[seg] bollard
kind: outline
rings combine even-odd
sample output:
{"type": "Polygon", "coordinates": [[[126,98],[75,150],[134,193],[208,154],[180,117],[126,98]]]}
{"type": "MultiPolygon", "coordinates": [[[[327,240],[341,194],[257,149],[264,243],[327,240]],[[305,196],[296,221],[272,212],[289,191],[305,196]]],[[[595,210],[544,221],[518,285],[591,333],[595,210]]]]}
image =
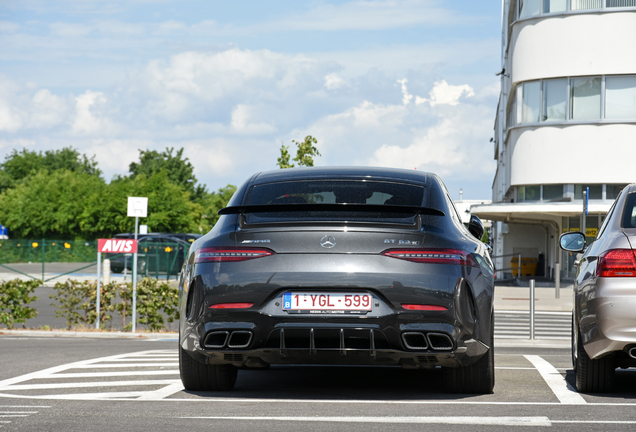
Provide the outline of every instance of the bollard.
{"type": "Polygon", "coordinates": [[[530,339],[533,340],[535,339],[535,283],[535,279],[530,279],[529,283],[530,297],[529,309],[530,327],[530,339]]]}
{"type": "Polygon", "coordinates": [[[555,298],[558,299],[560,298],[560,263],[556,263],[555,266],[555,298]]]}
{"type": "Polygon", "coordinates": [[[103,262],[103,285],[108,285],[110,282],[111,273],[110,260],[108,259],[104,259],[103,262]]]}

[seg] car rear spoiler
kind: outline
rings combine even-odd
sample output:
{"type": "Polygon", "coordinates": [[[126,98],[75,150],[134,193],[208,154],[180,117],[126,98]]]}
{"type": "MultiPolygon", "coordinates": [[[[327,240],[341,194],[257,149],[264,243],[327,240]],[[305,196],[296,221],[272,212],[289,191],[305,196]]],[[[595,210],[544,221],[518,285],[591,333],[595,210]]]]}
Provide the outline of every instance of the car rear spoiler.
{"type": "Polygon", "coordinates": [[[330,203],[326,204],[288,204],[254,205],[243,205],[226,207],[218,211],[219,215],[274,212],[322,211],[348,211],[361,212],[400,213],[420,215],[445,216],[445,213],[437,209],[425,207],[412,206],[390,205],[366,204],[338,203],[330,203]]]}

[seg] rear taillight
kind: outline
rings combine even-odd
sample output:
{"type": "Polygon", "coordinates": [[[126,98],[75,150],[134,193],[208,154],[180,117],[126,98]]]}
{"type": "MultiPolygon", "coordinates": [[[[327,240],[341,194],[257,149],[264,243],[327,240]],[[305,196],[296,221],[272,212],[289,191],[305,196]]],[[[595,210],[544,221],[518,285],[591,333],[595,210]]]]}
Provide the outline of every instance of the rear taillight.
{"type": "Polygon", "coordinates": [[[195,252],[195,263],[218,262],[238,262],[274,255],[275,253],[271,250],[263,248],[247,248],[225,247],[213,247],[211,248],[204,248],[200,249],[195,252]]]}
{"type": "Polygon", "coordinates": [[[465,251],[454,249],[390,249],[381,253],[386,256],[410,261],[420,263],[449,264],[470,266],[473,267],[479,267],[478,263],[472,255],[465,251]]]}
{"type": "Polygon", "coordinates": [[[596,270],[596,275],[599,277],[636,277],[636,260],[633,251],[630,249],[613,249],[604,252],[599,255],[596,270]]]}
{"type": "Polygon", "coordinates": [[[433,311],[444,311],[448,310],[446,307],[434,305],[418,304],[402,304],[402,307],[407,310],[433,311]]]}
{"type": "Polygon", "coordinates": [[[223,303],[219,304],[214,304],[209,307],[212,309],[238,309],[249,308],[253,306],[253,303],[223,303]]]}

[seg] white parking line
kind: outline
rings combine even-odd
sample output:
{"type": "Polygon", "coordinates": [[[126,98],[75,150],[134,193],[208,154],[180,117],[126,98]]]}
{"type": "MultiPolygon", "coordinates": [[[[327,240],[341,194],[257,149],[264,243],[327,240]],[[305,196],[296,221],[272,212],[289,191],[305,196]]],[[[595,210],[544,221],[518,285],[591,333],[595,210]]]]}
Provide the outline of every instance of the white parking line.
{"type": "Polygon", "coordinates": [[[46,377],[47,379],[52,378],[81,378],[104,377],[132,376],[149,375],[178,375],[180,372],[176,369],[172,370],[163,370],[141,371],[130,371],[108,372],[98,372],[76,373],[57,373],[50,376],[46,377]]]}
{"type": "MultiPolygon", "coordinates": [[[[181,381],[179,380],[172,379],[170,380],[148,380],[126,381],[112,381],[90,382],[61,383],[49,384],[38,384],[16,385],[12,385],[9,389],[13,391],[20,390],[34,390],[57,389],[78,388],[101,387],[133,386],[167,385],[170,385],[181,381]]],[[[7,390],[1,388],[0,390],[7,390]]]]}
{"type": "Polygon", "coordinates": [[[509,426],[551,426],[550,420],[546,417],[539,416],[535,417],[461,417],[454,416],[450,417],[229,417],[213,416],[205,417],[178,417],[184,419],[232,420],[265,421],[310,422],[367,423],[413,424],[442,424],[465,425],[486,425],[509,426]]]}
{"type": "Polygon", "coordinates": [[[541,357],[536,355],[524,355],[535,367],[558,399],[563,404],[588,404],[582,397],[565,379],[557,369],[541,357]]]}

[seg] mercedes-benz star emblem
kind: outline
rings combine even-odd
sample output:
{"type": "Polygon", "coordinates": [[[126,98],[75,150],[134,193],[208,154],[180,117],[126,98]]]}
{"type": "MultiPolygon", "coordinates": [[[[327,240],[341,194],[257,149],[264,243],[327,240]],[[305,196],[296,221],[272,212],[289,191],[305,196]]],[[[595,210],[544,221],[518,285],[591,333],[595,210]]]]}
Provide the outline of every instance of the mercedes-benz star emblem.
{"type": "Polygon", "coordinates": [[[325,248],[333,248],[336,244],[336,240],[333,236],[327,235],[325,235],[320,241],[321,246],[325,248]]]}

